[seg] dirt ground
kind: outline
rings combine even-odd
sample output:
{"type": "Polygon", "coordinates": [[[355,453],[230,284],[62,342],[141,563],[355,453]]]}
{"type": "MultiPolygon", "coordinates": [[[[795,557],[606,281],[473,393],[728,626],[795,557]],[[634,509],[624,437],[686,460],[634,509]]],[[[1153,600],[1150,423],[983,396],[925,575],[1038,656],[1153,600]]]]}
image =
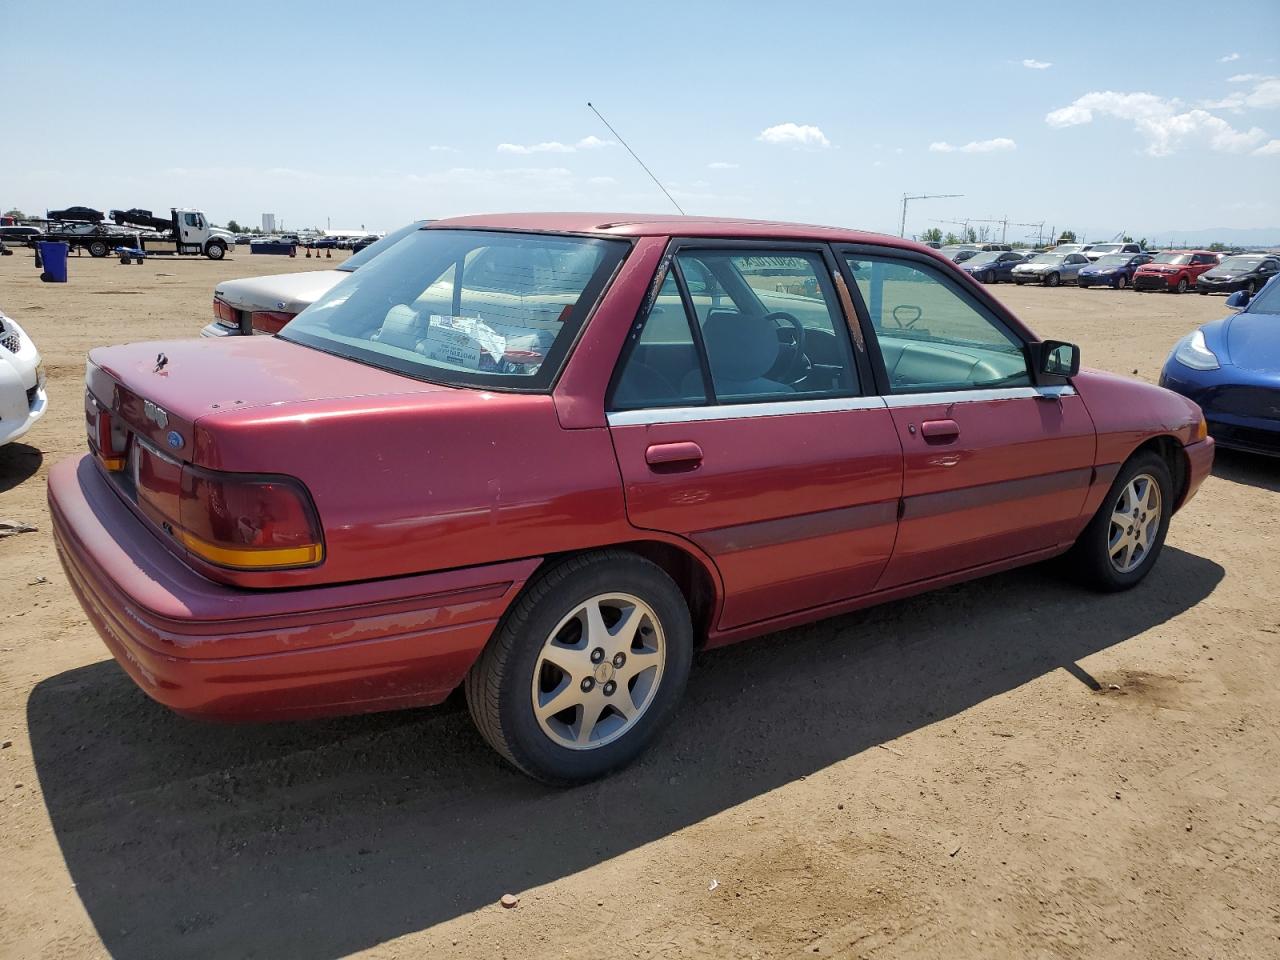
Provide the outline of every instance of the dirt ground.
{"type": "MultiPolygon", "coordinates": [[[[0,541],[0,877],[0,956],[161,958],[504,957],[1049,957],[1237,958],[1280,957],[1280,463],[1224,453],[1199,495],[1174,521],[1158,569],[1133,593],[1098,597],[1039,566],[701,655],[674,727],[637,765],[602,783],[562,793],[545,789],[506,769],[473,731],[459,702],[424,711],[290,725],[219,727],[182,720],[147,700],[115,665],[79,610],[54,556],[44,495],[48,466],[84,449],[81,388],[85,351],[96,344],[193,334],[210,318],[211,290],[217,279],[328,266],[333,262],[243,255],[222,263],[72,259],[69,285],[42,285],[28,255],[0,259],[0,305],[34,336],[49,369],[52,410],[23,442],[0,450],[0,517],[35,524],[40,530],[0,541]],[[516,910],[497,905],[506,892],[521,897],[516,910]]],[[[996,293],[1044,335],[1080,342],[1087,363],[1152,381],[1175,338],[1225,311],[1221,298],[1001,286],[996,293]]]]}

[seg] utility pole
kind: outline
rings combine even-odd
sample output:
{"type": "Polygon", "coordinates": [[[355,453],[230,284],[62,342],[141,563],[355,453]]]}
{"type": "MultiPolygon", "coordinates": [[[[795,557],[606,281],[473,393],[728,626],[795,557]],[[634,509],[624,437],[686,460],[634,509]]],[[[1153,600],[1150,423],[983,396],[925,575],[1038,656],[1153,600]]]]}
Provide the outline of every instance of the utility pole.
{"type": "Polygon", "coordinates": [[[902,199],[900,226],[900,237],[905,237],[905,225],[907,214],[908,203],[913,200],[949,198],[960,198],[964,195],[908,195],[904,193],[902,199]]]}

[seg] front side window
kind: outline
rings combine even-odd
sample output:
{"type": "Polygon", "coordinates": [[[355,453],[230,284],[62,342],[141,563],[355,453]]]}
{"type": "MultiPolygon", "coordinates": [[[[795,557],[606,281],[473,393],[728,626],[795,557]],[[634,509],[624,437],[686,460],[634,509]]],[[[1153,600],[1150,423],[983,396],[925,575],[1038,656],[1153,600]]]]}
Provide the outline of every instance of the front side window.
{"type": "Polygon", "coordinates": [[[284,339],[433,382],[515,389],[544,389],[549,386],[591,309],[629,247],[625,242],[557,235],[428,229],[410,233],[329,291],[281,330],[284,339]]]}
{"type": "Polygon", "coordinates": [[[963,295],[931,267],[905,262],[851,254],[845,256],[876,334],[892,393],[907,393],[1032,385],[1022,343],[997,320],[963,295]]]}

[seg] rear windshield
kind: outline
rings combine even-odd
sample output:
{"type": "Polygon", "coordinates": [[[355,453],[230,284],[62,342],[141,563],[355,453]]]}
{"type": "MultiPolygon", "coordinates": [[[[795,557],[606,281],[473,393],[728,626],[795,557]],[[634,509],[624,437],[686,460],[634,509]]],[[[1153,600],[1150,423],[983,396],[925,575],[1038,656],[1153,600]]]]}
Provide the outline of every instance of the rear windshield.
{"type": "Polygon", "coordinates": [[[411,233],[326,293],[281,330],[281,338],[432,382],[516,389],[543,389],[549,386],[584,320],[628,249],[626,242],[555,235],[428,229],[411,233]]]}

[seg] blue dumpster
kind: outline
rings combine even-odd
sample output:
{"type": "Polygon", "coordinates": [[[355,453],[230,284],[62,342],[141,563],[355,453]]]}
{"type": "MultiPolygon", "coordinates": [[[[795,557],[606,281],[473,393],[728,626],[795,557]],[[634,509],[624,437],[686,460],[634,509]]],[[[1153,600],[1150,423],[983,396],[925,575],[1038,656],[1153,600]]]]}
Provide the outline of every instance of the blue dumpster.
{"type": "Polygon", "coordinates": [[[47,282],[66,283],[68,278],[68,256],[69,246],[67,242],[59,241],[38,241],[38,249],[44,264],[44,271],[40,278],[47,282]]]}

